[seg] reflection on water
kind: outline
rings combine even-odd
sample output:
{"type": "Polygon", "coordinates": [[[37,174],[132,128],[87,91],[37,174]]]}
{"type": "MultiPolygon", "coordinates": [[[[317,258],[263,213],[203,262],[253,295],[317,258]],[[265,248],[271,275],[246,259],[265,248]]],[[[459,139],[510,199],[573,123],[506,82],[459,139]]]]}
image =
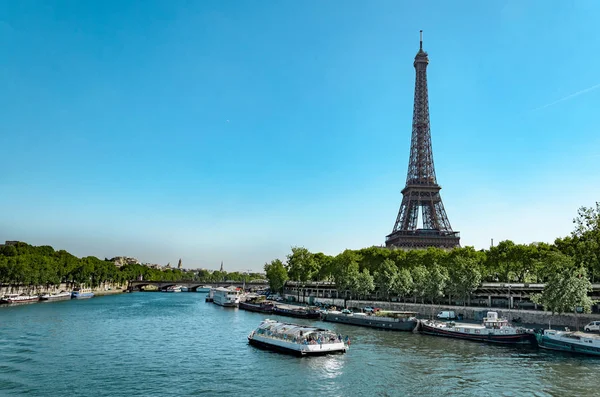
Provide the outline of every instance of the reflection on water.
{"type": "Polygon", "coordinates": [[[316,395],[339,396],[415,396],[420,395],[505,396],[597,395],[599,359],[542,351],[529,347],[498,346],[410,333],[377,330],[361,327],[271,316],[284,321],[318,325],[351,337],[352,344],[347,354],[318,357],[297,358],[254,348],[247,343],[247,336],[266,316],[237,309],[225,308],[204,302],[205,293],[164,294],[156,293],[136,293],[77,301],[66,301],[16,307],[0,307],[0,395],[46,396],[50,384],[53,394],[91,394],[97,396],[133,395],[208,395],[299,396],[316,395]]]}

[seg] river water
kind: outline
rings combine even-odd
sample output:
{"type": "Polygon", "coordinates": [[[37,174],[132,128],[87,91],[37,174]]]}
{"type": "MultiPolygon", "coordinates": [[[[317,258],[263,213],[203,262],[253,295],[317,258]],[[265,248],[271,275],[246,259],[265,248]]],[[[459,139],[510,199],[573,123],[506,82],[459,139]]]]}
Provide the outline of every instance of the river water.
{"type": "Polygon", "coordinates": [[[306,396],[413,396],[422,395],[499,396],[524,396],[597,395],[600,385],[600,359],[574,356],[528,348],[497,346],[431,336],[272,316],[281,320],[307,324],[314,323],[350,337],[352,344],[347,354],[300,358],[257,349],[247,344],[247,336],[263,319],[265,315],[204,303],[205,293],[140,293],[95,297],[89,300],[42,303],[0,307],[0,396],[88,395],[93,396],[193,396],[197,395],[306,396]]]}

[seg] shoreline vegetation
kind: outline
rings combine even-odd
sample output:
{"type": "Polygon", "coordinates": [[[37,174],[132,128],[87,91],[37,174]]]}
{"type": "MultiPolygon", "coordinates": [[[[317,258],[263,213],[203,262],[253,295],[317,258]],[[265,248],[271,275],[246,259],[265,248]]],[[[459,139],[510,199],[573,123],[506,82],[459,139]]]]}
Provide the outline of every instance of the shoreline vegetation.
{"type": "MultiPolygon", "coordinates": [[[[553,244],[541,243],[519,244],[506,240],[488,249],[476,250],[472,247],[462,247],[447,251],[435,248],[408,251],[375,246],[356,250],[348,249],[335,256],[311,252],[303,247],[292,247],[285,264],[279,259],[266,263],[264,269],[272,292],[282,292],[288,279],[300,283],[329,281],[334,282],[339,295],[344,299],[372,299],[374,294],[381,301],[401,300],[438,305],[445,300],[464,303],[470,299],[470,294],[483,282],[518,283],[542,283],[547,286],[542,293],[532,297],[532,301],[554,314],[581,312],[588,313],[595,302],[588,296],[592,289],[591,281],[600,281],[600,202],[594,207],[581,207],[573,222],[575,227],[570,236],[556,239],[553,244]]],[[[92,256],[78,258],[64,250],[55,251],[51,246],[32,246],[22,241],[0,246],[0,287],[5,291],[16,288],[31,292],[39,292],[57,288],[63,284],[89,287],[103,294],[113,293],[103,286],[122,286],[131,280],[164,281],[234,282],[258,280],[264,278],[263,274],[164,268],[155,268],[139,264],[126,264],[119,266],[107,259],[102,260],[92,256]]]]}
{"type": "Polygon", "coordinates": [[[239,272],[213,271],[202,269],[191,269],[153,268],[140,264],[125,264],[119,267],[112,261],[91,256],[79,258],[64,250],[56,250],[49,246],[33,246],[23,242],[15,242],[0,246],[0,290],[22,290],[26,292],[41,292],[55,289],[64,284],[74,287],[79,286],[89,287],[101,293],[104,286],[124,286],[131,280],[164,281],[190,281],[213,282],[234,281],[238,282],[264,279],[264,275],[257,273],[244,274],[239,272]]]}
{"type": "Polygon", "coordinates": [[[322,282],[334,282],[340,299],[372,299],[373,294],[384,301],[399,300],[431,304],[451,300],[466,303],[472,294],[483,282],[506,283],[537,283],[546,285],[542,293],[531,296],[531,300],[553,314],[582,312],[589,313],[594,302],[589,296],[592,290],[592,282],[600,282],[600,203],[596,202],[595,207],[581,207],[573,222],[575,227],[570,236],[556,239],[553,244],[541,243],[519,244],[506,240],[488,249],[476,250],[472,247],[463,247],[447,250],[436,248],[408,251],[375,246],[356,250],[348,249],[335,256],[311,252],[303,247],[292,247],[285,262],[277,258],[263,266],[272,291],[283,292],[288,280],[299,283],[322,282]]]}

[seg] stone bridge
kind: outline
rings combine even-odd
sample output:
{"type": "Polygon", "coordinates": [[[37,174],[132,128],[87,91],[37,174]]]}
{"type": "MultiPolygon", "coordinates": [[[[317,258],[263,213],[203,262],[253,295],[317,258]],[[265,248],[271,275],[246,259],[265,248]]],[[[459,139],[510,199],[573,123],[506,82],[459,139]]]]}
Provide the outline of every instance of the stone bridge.
{"type": "Polygon", "coordinates": [[[253,291],[267,288],[269,283],[261,282],[207,282],[184,280],[180,280],[178,281],[130,281],[128,287],[128,291],[141,291],[147,286],[154,286],[161,290],[165,289],[170,286],[178,285],[183,287],[187,287],[189,292],[196,292],[198,288],[207,287],[215,288],[232,286],[242,288],[249,291],[253,291]]]}

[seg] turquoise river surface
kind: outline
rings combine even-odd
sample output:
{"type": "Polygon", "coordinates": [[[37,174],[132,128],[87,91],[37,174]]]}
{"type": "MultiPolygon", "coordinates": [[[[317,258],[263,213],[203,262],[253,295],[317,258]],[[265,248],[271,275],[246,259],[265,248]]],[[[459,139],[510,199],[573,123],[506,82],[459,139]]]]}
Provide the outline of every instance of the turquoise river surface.
{"type": "Polygon", "coordinates": [[[316,324],[351,337],[351,346],[348,354],[300,358],[257,349],[247,344],[247,336],[266,316],[237,309],[223,308],[204,301],[205,293],[145,293],[141,292],[93,298],[88,300],[30,304],[0,307],[0,396],[192,396],[197,395],[270,396],[414,396],[418,395],[431,396],[521,396],[598,395],[600,388],[600,359],[580,357],[528,348],[497,346],[409,333],[377,330],[367,328],[271,316],[280,320],[316,324]]]}

